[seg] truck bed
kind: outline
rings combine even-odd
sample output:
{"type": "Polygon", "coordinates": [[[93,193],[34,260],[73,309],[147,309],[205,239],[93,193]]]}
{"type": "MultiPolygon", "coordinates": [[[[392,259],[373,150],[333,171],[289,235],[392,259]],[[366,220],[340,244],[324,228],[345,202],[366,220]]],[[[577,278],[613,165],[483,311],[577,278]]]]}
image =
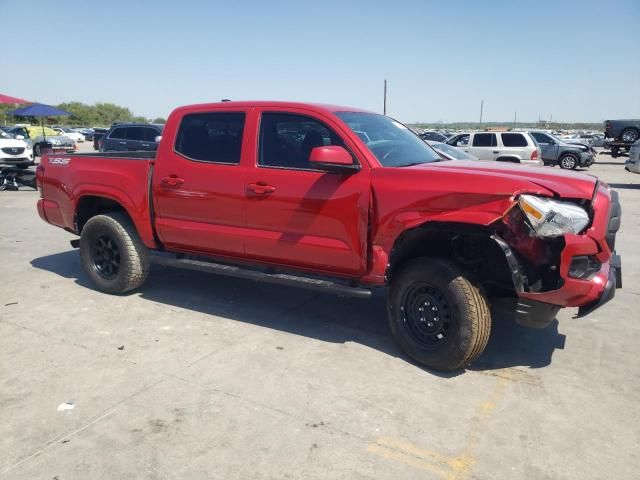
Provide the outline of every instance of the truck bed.
{"type": "Polygon", "coordinates": [[[77,232],[77,223],[76,212],[81,210],[79,202],[90,202],[92,197],[111,200],[125,208],[139,232],[142,240],[149,246],[155,245],[150,216],[152,210],[149,199],[149,185],[152,165],[157,152],[139,151],[131,152],[104,152],[81,154],[52,154],[43,156],[37,170],[37,181],[43,198],[38,207],[41,217],[51,223],[72,232],[77,232]]]}

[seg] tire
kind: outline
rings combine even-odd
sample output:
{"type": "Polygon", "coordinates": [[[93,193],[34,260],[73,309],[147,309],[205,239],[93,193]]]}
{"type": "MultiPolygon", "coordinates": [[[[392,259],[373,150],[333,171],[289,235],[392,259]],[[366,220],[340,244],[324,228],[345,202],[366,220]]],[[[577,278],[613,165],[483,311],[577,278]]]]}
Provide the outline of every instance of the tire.
{"type": "Polygon", "coordinates": [[[617,158],[619,155],[619,151],[618,147],[611,147],[611,154],[612,158],[617,158]]]}
{"type": "Polygon", "coordinates": [[[149,254],[148,249],[142,242],[132,222],[126,214],[117,212],[94,216],[88,221],[82,230],[80,241],[80,253],[82,266],[85,272],[100,291],[111,294],[122,294],[139,287],[145,282],[149,269],[149,254]]]}
{"type": "Polygon", "coordinates": [[[15,166],[20,169],[27,169],[31,164],[30,162],[26,162],[24,163],[16,164],[15,166]]]}
{"type": "Polygon", "coordinates": [[[40,157],[41,155],[41,148],[40,144],[35,144],[33,150],[34,159],[36,157],[40,157]]]}
{"type": "Polygon", "coordinates": [[[579,161],[575,154],[565,154],[560,157],[559,162],[559,166],[563,169],[572,170],[578,167],[579,161]]]}
{"type": "Polygon", "coordinates": [[[388,302],[388,312],[390,327],[395,339],[404,352],[418,363],[436,370],[448,371],[464,368],[478,358],[487,345],[491,328],[491,318],[487,301],[477,286],[473,284],[460,268],[452,262],[439,259],[418,258],[408,262],[395,274],[391,284],[388,302]]]}
{"type": "Polygon", "coordinates": [[[639,136],[640,138],[640,133],[634,128],[627,128],[621,131],[620,139],[624,142],[629,143],[633,143],[638,140],[639,136]]]}

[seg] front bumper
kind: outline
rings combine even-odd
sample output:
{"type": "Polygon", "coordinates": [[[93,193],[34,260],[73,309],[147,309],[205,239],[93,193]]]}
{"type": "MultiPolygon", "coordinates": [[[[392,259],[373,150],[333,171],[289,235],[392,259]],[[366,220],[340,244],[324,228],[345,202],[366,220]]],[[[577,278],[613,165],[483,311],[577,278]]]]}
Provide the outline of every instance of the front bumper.
{"type": "Polygon", "coordinates": [[[12,157],[4,156],[0,157],[0,165],[18,165],[32,162],[32,158],[25,153],[23,156],[17,157],[12,157]]]}
{"type": "Polygon", "coordinates": [[[587,315],[611,300],[615,295],[615,290],[622,287],[621,270],[621,263],[619,255],[614,255],[611,260],[608,278],[602,293],[599,298],[588,304],[579,307],[577,318],[579,318],[587,315]]]}
{"type": "Polygon", "coordinates": [[[584,152],[580,154],[580,159],[579,163],[581,167],[588,167],[592,165],[594,161],[594,157],[592,153],[590,152],[584,152]]]}
{"type": "Polygon", "coordinates": [[[594,218],[591,226],[583,235],[564,234],[564,247],[561,252],[558,273],[561,281],[558,289],[534,292],[529,291],[519,292],[519,297],[530,301],[541,302],[564,307],[582,307],[582,317],[612,299],[616,288],[621,288],[621,258],[615,254],[615,244],[616,234],[620,226],[621,210],[617,192],[611,191],[605,184],[599,184],[595,193],[593,202],[594,218]],[[576,257],[590,257],[592,261],[599,263],[599,269],[585,278],[578,278],[570,274],[571,265],[576,257]]]}

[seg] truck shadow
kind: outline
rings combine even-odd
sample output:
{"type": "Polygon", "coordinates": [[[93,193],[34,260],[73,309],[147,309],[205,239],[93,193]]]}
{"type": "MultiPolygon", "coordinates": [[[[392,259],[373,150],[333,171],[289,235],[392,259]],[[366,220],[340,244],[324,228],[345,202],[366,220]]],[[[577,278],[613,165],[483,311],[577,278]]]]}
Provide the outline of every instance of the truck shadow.
{"type": "MultiPolygon", "coordinates": [[[[145,286],[129,295],[138,295],[151,301],[212,316],[216,316],[333,343],[355,342],[412,363],[397,347],[389,329],[386,316],[386,289],[378,289],[370,300],[345,298],[309,290],[274,285],[154,265],[145,286]]],[[[555,349],[564,347],[564,335],[559,333],[557,319],[547,329],[532,329],[519,326],[511,320],[494,315],[491,337],[483,355],[471,366],[470,370],[493,370],[521,366],[539,369],[550,364],[555,349]]],[[[33,259],[31,263],[33,267],[54,273],[87,288],[93,288],[80,266],[78,251],[74,250],[33,259]]],[[[464,371],[445,373],[424,369],[435,375],[448,378],[460,375],[464,371]]],[[[118,302],[118,297],[111,297],[114,302],[118,302]]]]}

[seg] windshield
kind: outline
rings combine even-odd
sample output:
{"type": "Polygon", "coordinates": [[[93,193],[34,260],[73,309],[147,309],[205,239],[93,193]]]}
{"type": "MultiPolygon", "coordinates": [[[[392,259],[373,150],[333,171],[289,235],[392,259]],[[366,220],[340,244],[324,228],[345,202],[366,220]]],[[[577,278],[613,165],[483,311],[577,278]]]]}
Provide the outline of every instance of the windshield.
{"type": "Polygon", "coordinates": [[[353,132],[358,135],[381,165],[388,167],[400,167],[441,161],[442,159],[434,150],[409,129],[400,123],[388,117],[373,113],[351,112],[336,112],[337,116],[344,121],[353,132]]]}
{"type": "Polygon", "coordinates": [[[0,138],[6,139],[10,139],[13,138],[12,136],[2,130],[0,130],[0,138]]]}
{"type": "Polygon", "coordinates": [[[457,160],[475,160],[476,158],[457,148],[448,144],[439,142],[430,142],[430,144],[434,149],[447,155],[457,160]]]}

